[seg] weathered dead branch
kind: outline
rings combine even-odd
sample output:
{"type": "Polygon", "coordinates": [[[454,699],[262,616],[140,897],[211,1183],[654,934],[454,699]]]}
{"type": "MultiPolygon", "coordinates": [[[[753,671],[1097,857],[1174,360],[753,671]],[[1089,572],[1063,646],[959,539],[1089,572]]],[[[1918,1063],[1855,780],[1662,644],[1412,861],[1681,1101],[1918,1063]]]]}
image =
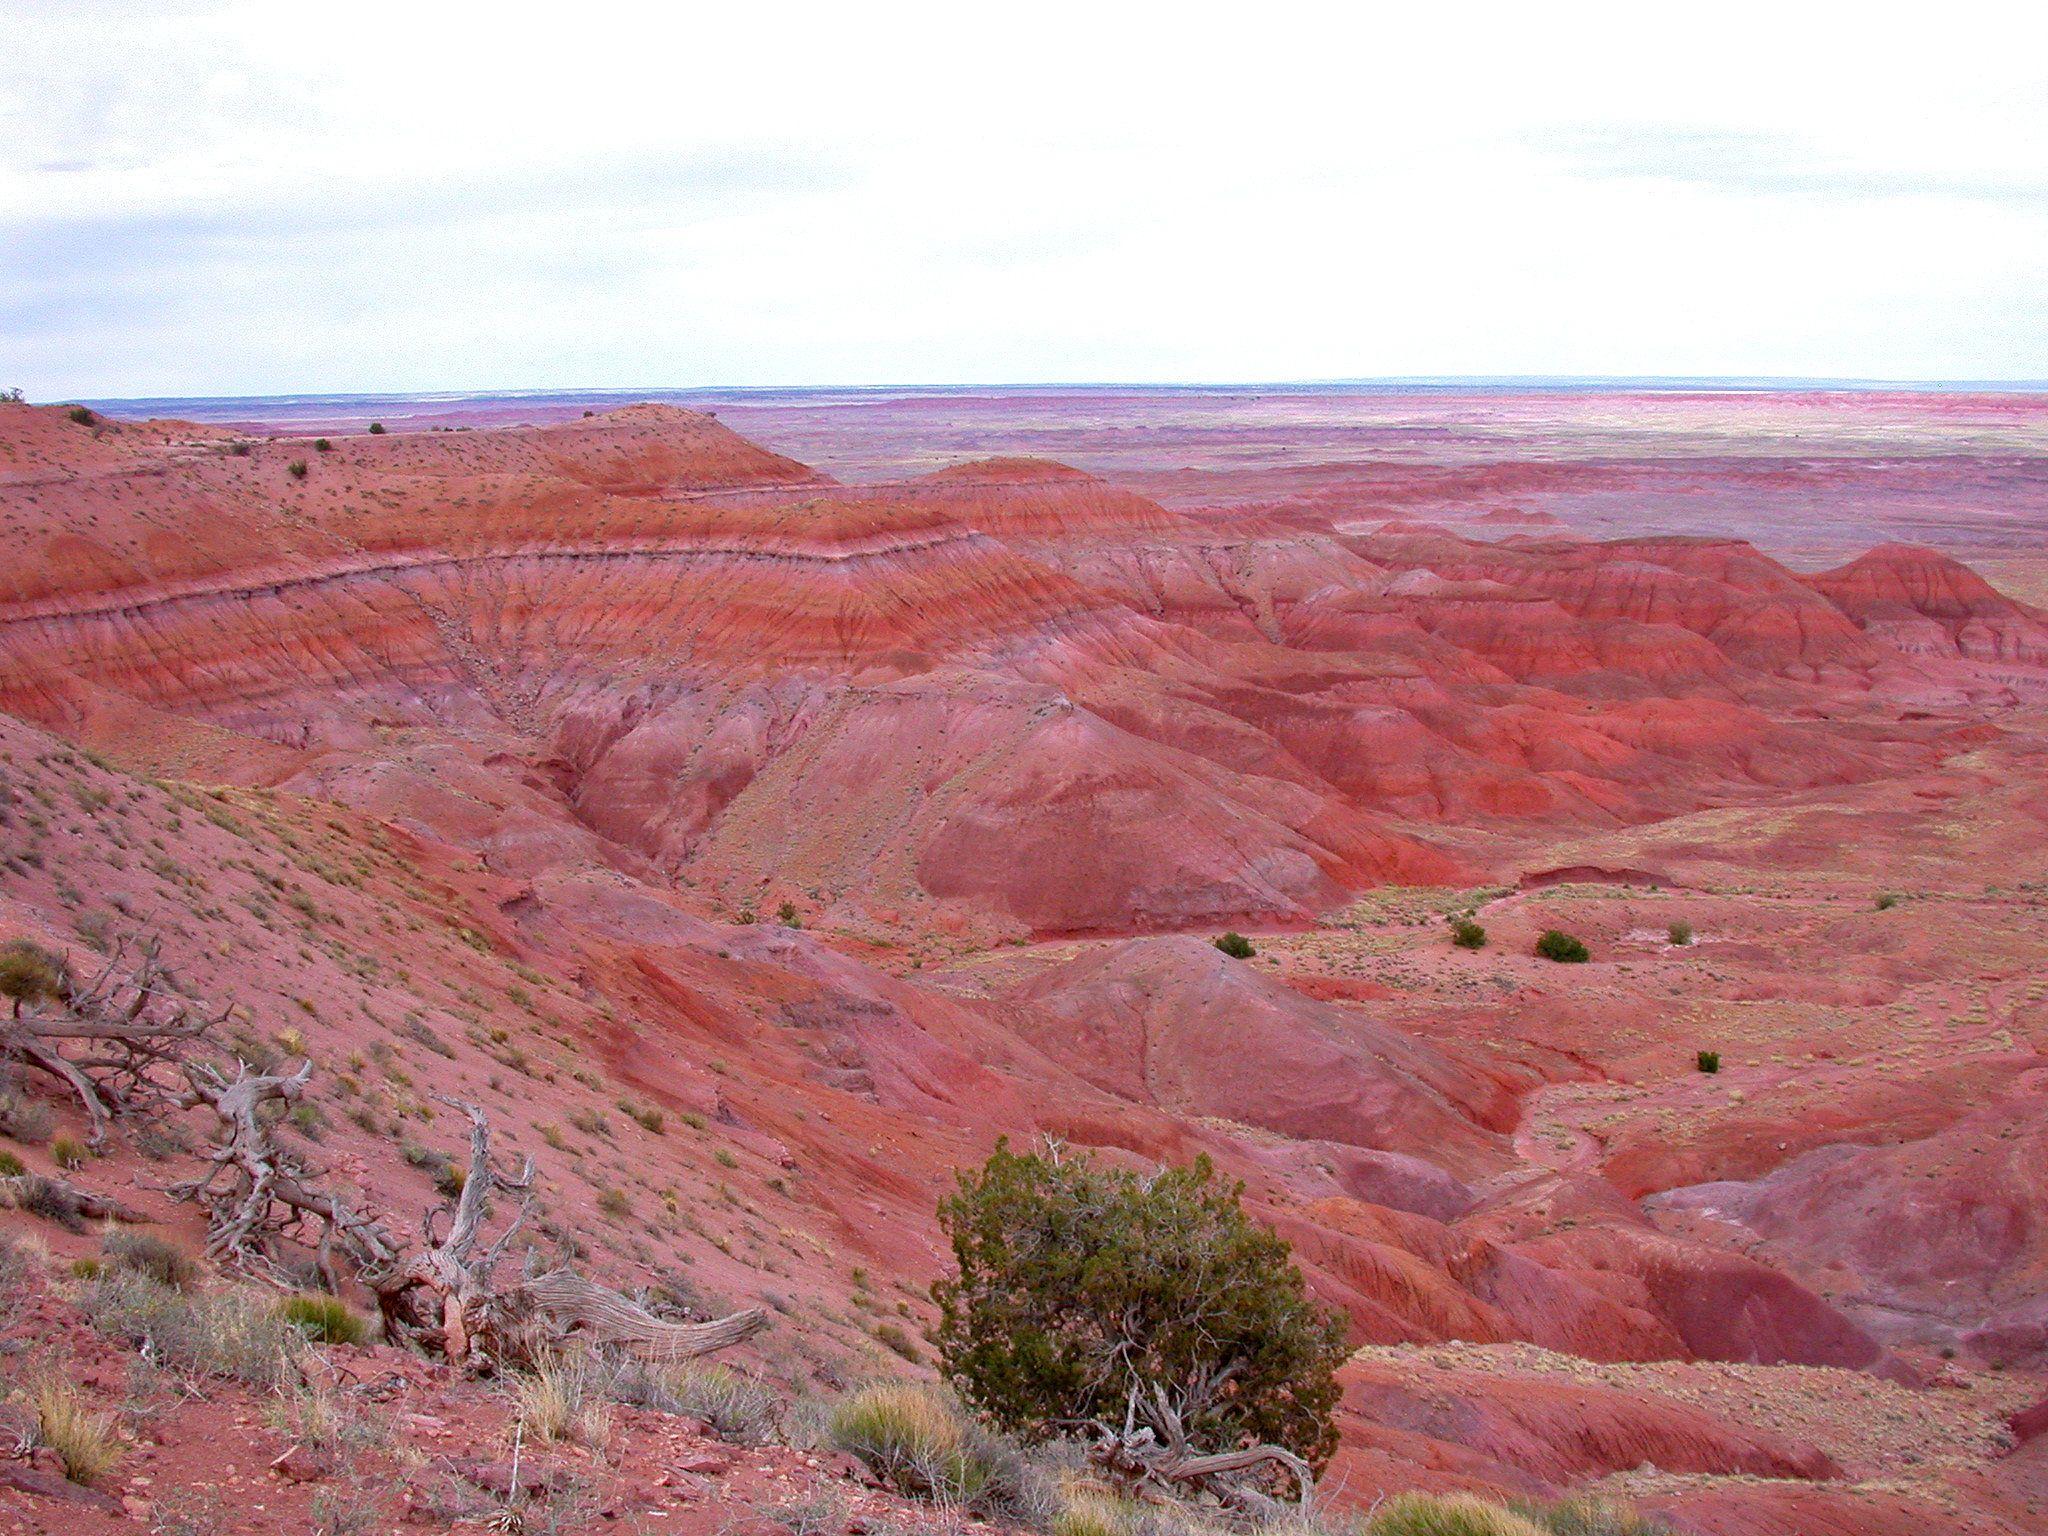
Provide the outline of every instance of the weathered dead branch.
{"type": "Polygon", "coordinates": [[[1298,1503],[1306,1504],[1314,1489],[1314,1473],[1306,1461],[1281,1446],[1262,1444],[1209,1453],[1198,1453],[1188,1442],[1181,1417],[1164,1391],[1155,1386],[1149,1402],[1141,1399],[1134,1383],[1122,1426],[1092,1423],[1095,1442],[1089,1456],[1119,1488],[1129,1493],[1150,1489],[1179,1499],[1191,1492],[1208,1494],[1235,1513],[1266,1519],[1283,1510],[1282,1504],[1260,1489],[1248,1474],[1282,1473],[1294,1483],[1298,1503]]]}
{"type": "Polygon", "coordinates": [[[72,1229],[94,1219],[130,1224],[147,1223],[151,1218],[110,1198],[88,1191],[61,1178],[35,1174],[0,1177],[0,1206],[47,1218],[72,1229]]]}
{"type": "Polygon", "coordinates": [[[166,1070],[228,1017],[229,1009],[208,1015],[183,994],[161,961],[158,940],[144,939],[135,965],[126,966],[127,945],[117,945],[98,970],[81,978],[63,958],[22,940],[8,945],[10,1014],[0,1018],[0,1069],[27,1068],[55,1079],[76,1099],[87,1116],[92,1146],[103,1145],[108,1125],[120,1115],[139,1109],[167,1107],[175,1088],[166,1070]]]}
{"type": "Polygon", "coordinates": [[[499,1285],[495,1272],[530,1213],[533,1167],[530,1157],[515,1172],[500,1168],[492,1158],[489,1120],[477,1105],[436,1095],[437,1101],[467,1116],[471,1128],[469,1161],[457,1195],[424,1213],[420,1247],[409,1248],[379,1219],[353,1210],[320,1184],[325,1175],[279,1144],[263,1107],[301,1099],[312,1072],[309,1060],[292,1074],[256,1074],[243,1065],[232,1081],[204,1063],[183,1065],[191,1089],[180,1102],[211,1107],[223,1127],[204,1176],[172,1187],[170,1193],[209,1210],[208,1255],[255,1277],[283,1285],[292,1283],[280,1264],[280,1244],[312,1241],[329,1288],[340,1289],[335,1257],[346,1256],[357,1276],[375,1295],[392,1336],[434,1348],[450,1361],[478,1370],[539,1357],[574,1337],[655,1360],[681,1360],[738,1344],[768,1325],[758,1308],[706,1323],[680,1324],[657,1318],[615,1291],[562,1268],[499,1285]],[[487,1241],[493,1196],[505,1190],[522,1196],[509,1222],[487,1241]]]}
{"type": "Polygon", "coordinates": [[[172,1197],[203,1205],[209,1217],[206,1253],[214,1261],[276,1284],[291,1284],[277,1263],[277,1244],[288,1239],[308,1240],[329,1289],[340,1288],[335,1262],[337,1242],[357,1267],[386,1267],[400,1262],[400,1245],[378,1220],[355,1211],[317,1183],[326,1175],[277,1143],[264,1109],[268,1104],[295,1104],[303,1095],[313,1067],[309,1058],[292,1074],[256,1074],[243,1062],[232,1080],[208,1063],[184,1062],[181,1067],[189,1088],[176,1102],[185,1107],[207,1106],[222,1123],[221,1140],[204,1155],[209,1167],[201,1177],[169,1186],[172,1197]]]}

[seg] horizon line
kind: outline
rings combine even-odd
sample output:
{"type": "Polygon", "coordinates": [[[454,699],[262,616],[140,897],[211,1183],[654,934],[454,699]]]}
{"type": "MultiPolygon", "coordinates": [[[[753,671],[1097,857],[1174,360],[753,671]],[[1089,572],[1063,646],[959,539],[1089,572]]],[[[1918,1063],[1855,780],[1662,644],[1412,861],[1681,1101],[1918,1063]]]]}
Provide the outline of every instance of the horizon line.
{"type": "Polygon", "coordinates": [[[609,385],[487,387],[444,387],[412,391],[308,390],[230,394],[144,394],[120,396],[82,395],[44,403],[116,406],[127,404],[183,402],[216,404],[291,401],[455,401],[490,398],[708,396],[758,396],[804,394],[896,394],[967,395],[1007,392],[1055,393],[1190,392],[1297,392],[1354,390],[1492,390],[1755,393],[1809,392],[2048,393],[2048,377],[2016,379],[1881,378],[1816,375],[1447,374],[1443,375],[1371,375],[1314,379],[1135,381],[1125,380],[952,383],[609,385]]]}

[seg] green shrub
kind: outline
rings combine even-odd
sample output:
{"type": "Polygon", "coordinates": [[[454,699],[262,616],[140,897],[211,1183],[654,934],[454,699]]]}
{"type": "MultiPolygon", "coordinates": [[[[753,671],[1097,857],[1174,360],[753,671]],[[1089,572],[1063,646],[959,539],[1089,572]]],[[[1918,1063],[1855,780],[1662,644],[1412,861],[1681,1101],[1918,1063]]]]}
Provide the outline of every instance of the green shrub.
{"type": "Polygon", "coordinates": [[[1640,1515],[1623,1505],[1594,1497],[1576,1496],[1557,1503],[1540,1503],[1522,1500],[1510,1501],[1509,1508],[1534,1524],[1548,1536],[1671,1536],[1670,1527],[1662,1521],[1640,1515]]]}
{"type": "Polygon", "coordinates": [[[1721,1065],[1721,1058],[1718,1051],[1703,1049],[1697,1052],[1696,1059],[1697,1070],[1704,1074],[1714,1074],[1719,1072],[1721,1065]]]}
{"type": "Polygon", "coordinates": [[[1687,946],[1693,942],[1694,930],[1690,923],[1681,919],[1671,923],[1667,931],[1668,941],[1675,946],[1687,946]]]}
{"type": "Polygon", "coordinates": [[[1229,957],[1240,959],[1247,959],[1253,957],[1257,951],[1251,941],[1242,934],[1233,930],[1227,932],[1212,941],[1214,946],[1229,957]]]}
{"type": "Polygon", "coordinates": [[[1584,963],[1590,958],[1587,946],[1575,936],[1554,929],[1545,931],[1538,939],[1535,948],[1536,954],[1550,961],[1561,963],[1584,963]]]}
{"type": "Polygon", "coordinates": [[[91,410],[83,406],[73,406],[67,412],[68,419],[74,423],[83,426],[93,426],[97,420],[96,414],[91,410]]]}
{"type": "Polygon", "coordinates": [[[1453,943],[1458,947],[1474,950],[1484,948],[1488,941],[1487,930],[1471,918],[1460,917],[1452,921],[1451,928],[1453,943]]]}
{"type": "Polygon", "coordinates": [[[303,479],[307,476],[309,468],[307,461],[299,458],[288,462],[287,471],[294,479],[303,479]]]}
{"type": "Polygon", "coordinates": [[[353,1345],[365,1342],[371,1333],[368,1321],[338,1297],[318,1292],[306,1292],[282,1298],[276,1307],[277,1316],[312,1342],[353,1345]]]}
{"type": "Polygon", "coordinates": [[[966,1401],[1001,1428],[1035,1440],[1086,1421],[1120,1425],[1134,1390],[1142,1419],[1162,1419],[1161,1394],[1198,1452],[1225,1450],[1250,1440],[1277,1443],[1319,1467],[1335,1448],[1336,1367],[1346,1355],[1344,1320],[1309,1298],[1287,1242],[1244,1215],[1239,1185],[1217,1182],[1207,1158],[1144,1178],[1079,1155],[1059,1160],[1013,1154],[1001,1143],[982,1169],[959,1174],[957,1190],[938,1208],[959,1272],[932,1288],[942,1316],[936,1338],[944,1372],[966,1401]]]}
{"type": "Polygon", "coordinates": [[[792,928],[801,928],[802,924],[796,907],[793,902],[785,900],[778,907],[778,920],[782,925],[792,928]]]}
{"type": "Polygon", "coordinates": [[[856,1393],[835,1406],[828,1425],[832,1444],[864,1461],[878,1477],[901,1494],[984,1510],[1004,1504],[1016,1475],[999,1443],[975,1426],[952,1400],[929,1388],[907,1384],[879,1384],[856,1393]]]}
{"type": "Polygon", "coordinates": [[[75,1170],[83,1167],[89,1155],[89,1150],[86,1144],[67,1134],[56,1136],[49,1144],[50,1155],[53,1161],[66,1170],[75,1170]]]}
{"type": "Polygon", "coordinates": [[[387,431],[381,422],[373,421],[368,424],[367,432],[371,435],[382,435],[387,431]]]}
{"type": "Polygon", "coordinates": [[[314,447],[316,451],[324,454],[332,450],[332,444],[329,439],[322,437],[315,440],[314,447]]]}
{"type": "Polygon", "coordinates": [[[29,940],[17,938],[0,945],[0,995],[11,1000],[13,1015],[18,1018],[25,1003],[53,998],[59,994],[62,985],[64,969],[61,958],[49,950],[29,940]]]}
{"type": "Polygon", "coordinates": [[[1365,1527],[1365,1536],[1546,1536],[1544,1529],[1523,1515],[1471,1495],[1440,1496],[1405,1492],[1381,1502],[1365,1527]]]}
{"type": "Polygon", "coordinates": [[[190,1288],[200,1278],[199,1266],[194,1260],[170,1243],[151,1234],[116,1231],[108,1234],[102,1243],[102,1253],[108,1264],[135,1272],[168,1287],[181,1290],[190,1288]]]}
{"type": "Polygon", "coordinates": [[[16,1177],[26,1174],[26,1166],[18,1156],[10,1151],[0,1149],[0,1177],[16,1177]]]}
{"type": "Polygon", "coordinates": [[[1884,893],[1877,897],[1874,908],[1879,911],[1888,911],[1897,906],[1900,898],[1894,893],[1884,893]]]}

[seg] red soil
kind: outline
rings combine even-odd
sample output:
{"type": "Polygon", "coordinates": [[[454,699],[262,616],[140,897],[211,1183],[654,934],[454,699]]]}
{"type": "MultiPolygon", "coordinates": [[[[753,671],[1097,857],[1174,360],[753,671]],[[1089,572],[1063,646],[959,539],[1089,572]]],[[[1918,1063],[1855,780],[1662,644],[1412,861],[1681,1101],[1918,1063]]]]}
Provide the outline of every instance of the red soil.
{"type": "MultiPolygon", "coordinates": [[[[1349,1368],[1342,1498],[1418,1484],[1518,1490],[1615,1483],[1693,1532],[1955,1528],[2019,1533],[2040,1517],[2043,1479],[2001,1426],[2048,1390],[2047,1060],[2048,621],[1934,550],[1886,547],[1807,577],[1732,537],[1468,538],[1446,528],[1169,506],[1057,463],[993,458],[886,484],[840,485],[690,412],[643,406],[550,427],[261,441],[172,423],[76,425],[54,410],[0,405],[0,520],[18,543],[0,608],[0,928],[73,951],[148,927],[195,991],[239,999],[259,1036],[295,1028],[320,1063],[323,1151],[366,1203],[410,1221],[430,1187],[401,1147],[450,1141],[426,1094],[462,1091],[544,1166],[552,1219],[622,1285],[683,1272],[707,1295],[766,1301],[782,1321],[750,1363],[787,1390],[908,1368],[873,1333],[899,1306],[914,1328],[942,1259],[930,1211],[955,1166],[1044,1131],[1134,1162],[1212,1154],[1374,1349],[1349,1368]],[[1917,1403],[1940,1424],[1917,1462],[1905,1430],[1866,1455],[1868,1424],[1917,1403]],[[1530,949],[1553,926],[1585,938],[1592,963],[1552,966],[1530,949]],[[1205,941],[1226,925],[1252,932],[1258,956],[1231,961],[1205,941]],[[1442,919],[1472,909],[1489,947],[1454,949],[1442,919]],[[666,1110],[660,1134],[623,1115],[620,1100],[666,1110]]],[[[189,1243],[196,1230],[127,1147],[83,1171],[189,1243]]],[[[158,1459],[174,1478],[213,1471],[182,1427],[158,1459]]],[[[93,1251],[93,1235],[50,1232],[59,1259],[93,1251]]],[[[96,1350],[75,1328],[30,1346],[96,1350]]]]}

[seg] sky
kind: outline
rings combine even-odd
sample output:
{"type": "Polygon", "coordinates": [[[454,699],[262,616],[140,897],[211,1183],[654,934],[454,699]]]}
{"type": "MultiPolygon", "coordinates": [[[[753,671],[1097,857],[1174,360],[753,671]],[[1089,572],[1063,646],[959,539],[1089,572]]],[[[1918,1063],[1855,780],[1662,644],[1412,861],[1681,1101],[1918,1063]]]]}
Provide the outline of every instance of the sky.
{"type": "Polygon", "coordinates": [[[2048,7],[1874,4],[1247,6],[812,4],[196,3],[0,0],[0,382],[38,399],[492,388],[1257,381],[1448,375],[1792,376],[1927,380],[2048,380],[2048,7]]]}

